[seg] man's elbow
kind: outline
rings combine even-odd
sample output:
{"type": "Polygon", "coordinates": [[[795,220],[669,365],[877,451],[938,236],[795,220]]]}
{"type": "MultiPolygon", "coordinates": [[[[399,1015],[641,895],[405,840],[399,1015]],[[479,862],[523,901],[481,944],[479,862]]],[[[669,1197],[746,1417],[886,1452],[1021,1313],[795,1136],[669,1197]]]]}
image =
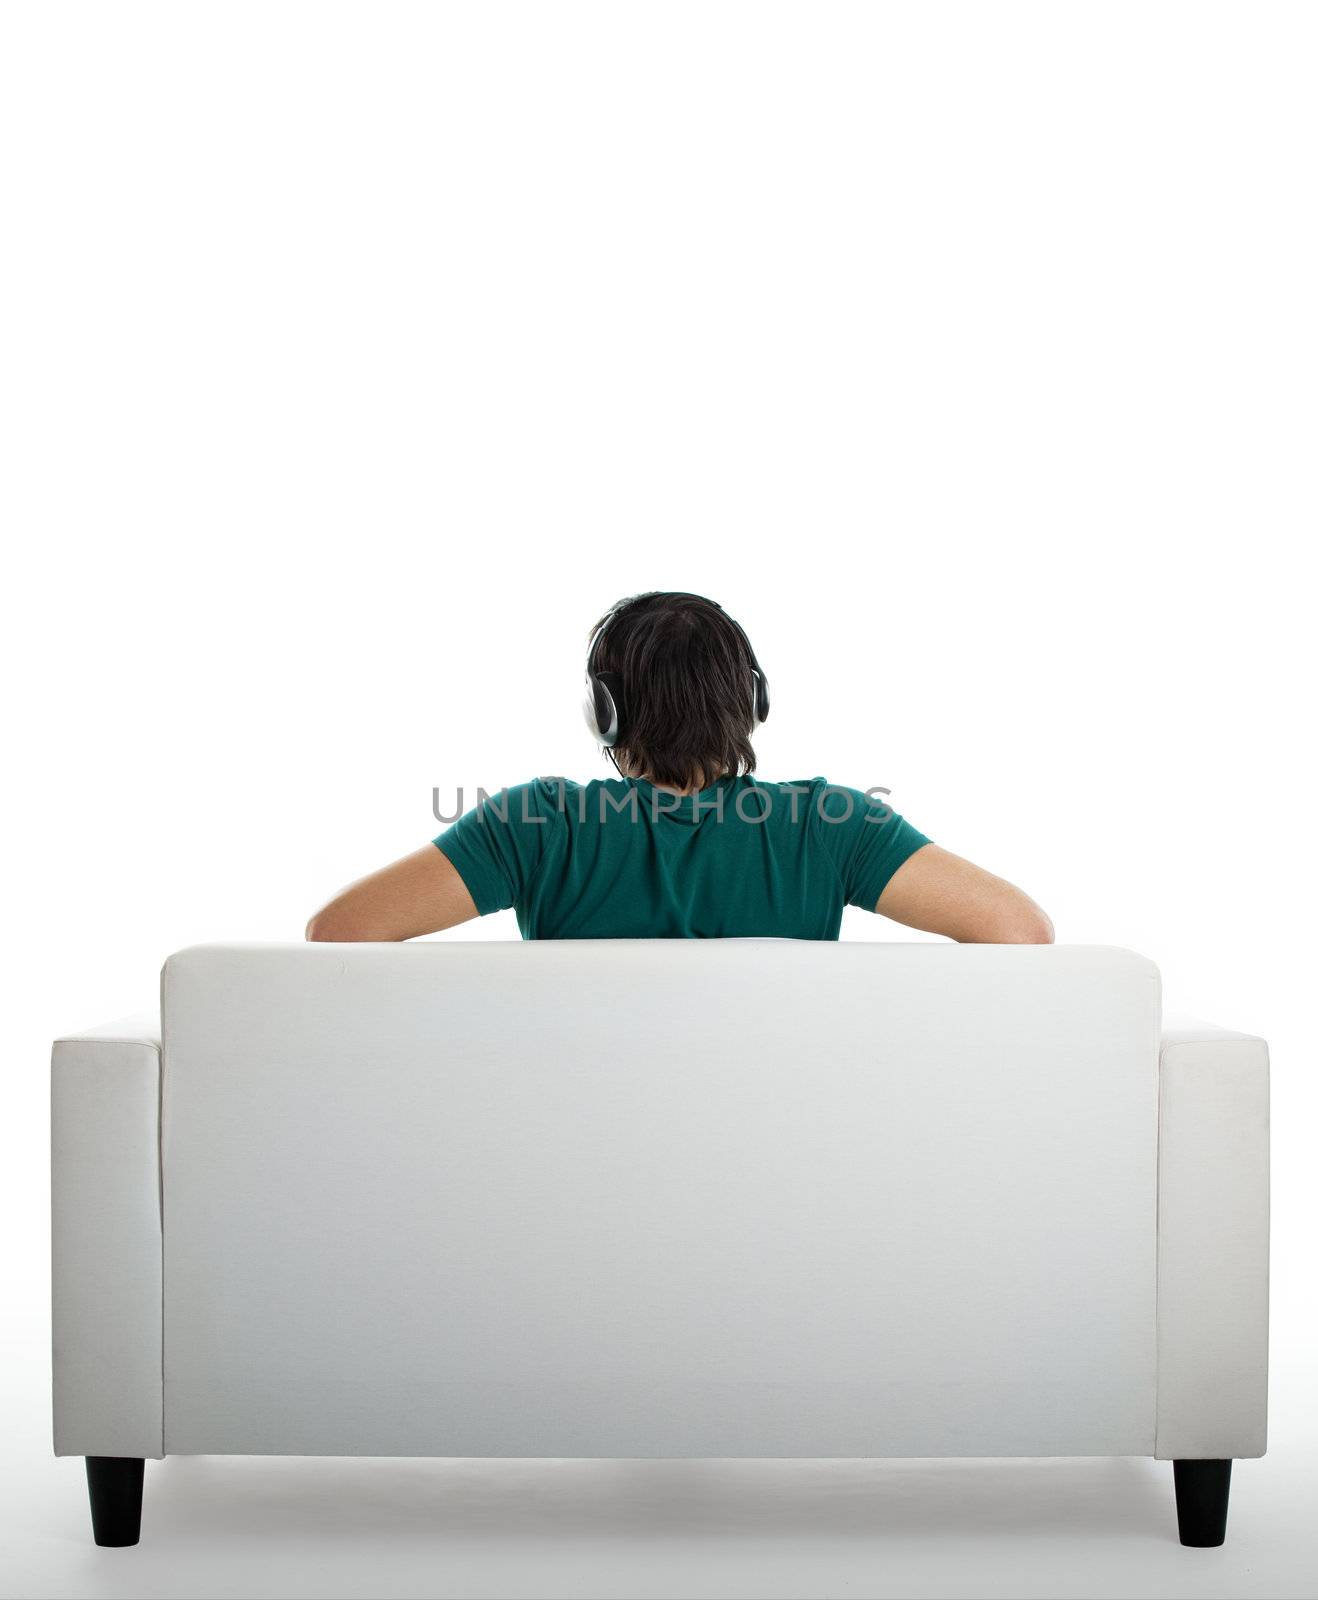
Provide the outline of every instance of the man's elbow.
{"type": "Polygon", "coordinates": [[[1027,900],[1004,914],[994,942],[1013,944],[1052,944],[1054,940],[1054,929],[1051,920],[1045,912],[1031,901],[1027,900]]]}
{"type": "Polygon", "coordinates": [[[374,935],[330,905],[315,913],[306,925],[305,938],[308,942],[368,942],[374,935]]]}

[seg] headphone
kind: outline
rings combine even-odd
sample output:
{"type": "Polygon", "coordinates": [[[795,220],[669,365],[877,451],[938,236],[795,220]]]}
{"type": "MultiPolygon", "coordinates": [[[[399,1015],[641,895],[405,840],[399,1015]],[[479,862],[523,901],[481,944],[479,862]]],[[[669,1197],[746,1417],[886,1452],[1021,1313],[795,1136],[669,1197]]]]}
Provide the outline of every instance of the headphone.
{"type": "MultiPolygon", "coordinates": [[[[619,742],[624,713],[621,673],[611,671],[599,671],[596,665],[601,642],[614,619],[633,602],[625,602],[608,614],[596,633],[586,665],[586,693],[583,709],[588,726],[599,743],[606,748],[614,748],[619,742]]],[[[770,708],[769,689],[766,676],[760,666],[745,631],[737,621],[729,616],[728,620],[741,638],[750,661],[755,685],[754,717],[757,724],[767,720],[770,708]]],[[[705,602],[723,613],[723,608],[716,601],[705,602]]],[[[698,600],[706,597],[691,596],[698,600]]]]}

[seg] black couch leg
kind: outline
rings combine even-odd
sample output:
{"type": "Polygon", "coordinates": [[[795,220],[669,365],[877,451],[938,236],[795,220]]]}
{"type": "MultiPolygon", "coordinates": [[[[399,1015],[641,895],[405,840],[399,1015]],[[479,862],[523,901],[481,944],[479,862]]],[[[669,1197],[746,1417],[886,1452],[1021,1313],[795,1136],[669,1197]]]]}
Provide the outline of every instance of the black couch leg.
{"type": "Polygon", "coordinates": [[[139,1540],[143,1488],[144,1458],[128,1458],[87,1456],[86,1463],[94,1540],[98,1546],[123,1547],[137,1544],[139,1540]]]}
{"type": "Polygon", "coordinates": [[[1192,1547],[1215,1547],[1224,1544],[1226,1528],[1232,1461],[1212,1459],[1188,1459],[1174,1461],[1174,1475],[1180,1543],[1192,1547]]]}

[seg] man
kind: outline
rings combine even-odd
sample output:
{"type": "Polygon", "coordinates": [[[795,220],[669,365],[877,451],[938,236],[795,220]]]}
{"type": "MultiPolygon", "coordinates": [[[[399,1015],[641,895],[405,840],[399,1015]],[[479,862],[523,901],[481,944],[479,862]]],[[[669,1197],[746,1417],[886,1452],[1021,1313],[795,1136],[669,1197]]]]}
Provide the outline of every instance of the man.
{"type": "Polygon", "coordinates": [[[439,931],[477,916],[513,906],[524,938],[771,937],[836,940],[845,903],[963,943],[1049,943],[1054,935],[1049,918],[1023,891],[930,842],[878,797],[813,778],[785,784],[755,781],[751,734],[769,712],[768,682],[741,627],[714,602],[688,593],[654,592],[624,600],[593,629],[587,668],[587,719],[619,776],[582,785],[551,777],[503,791],[461,817],[433,843],[349,887],[311,918],[306,937],[326,941],[399,941],[439,931]]]}

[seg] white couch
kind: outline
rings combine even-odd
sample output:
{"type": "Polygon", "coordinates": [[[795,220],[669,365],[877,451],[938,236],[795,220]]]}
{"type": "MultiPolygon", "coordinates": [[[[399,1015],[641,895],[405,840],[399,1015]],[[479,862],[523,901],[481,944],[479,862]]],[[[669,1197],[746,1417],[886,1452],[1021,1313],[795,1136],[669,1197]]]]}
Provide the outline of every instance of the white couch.
{"type": "Polygon", "coordinates": [[[1268,1059],[1263,1041],[1199,1025],[1163,1031],[1157,969],[1123,949],[730,941],[445,943],[197,947],[164,967],[162,1018],[60,1039],[53,1055],[54,1438],[56,1453],[87,1456],[97,1542],[137,1540],[143,1460],[173,1453],[494,1456],[1149,1456],[1175,1460],[1182,1541],[1221,1543],[1231,1460],[1265,1452],[1267,1363],[1268,1059]]]}

